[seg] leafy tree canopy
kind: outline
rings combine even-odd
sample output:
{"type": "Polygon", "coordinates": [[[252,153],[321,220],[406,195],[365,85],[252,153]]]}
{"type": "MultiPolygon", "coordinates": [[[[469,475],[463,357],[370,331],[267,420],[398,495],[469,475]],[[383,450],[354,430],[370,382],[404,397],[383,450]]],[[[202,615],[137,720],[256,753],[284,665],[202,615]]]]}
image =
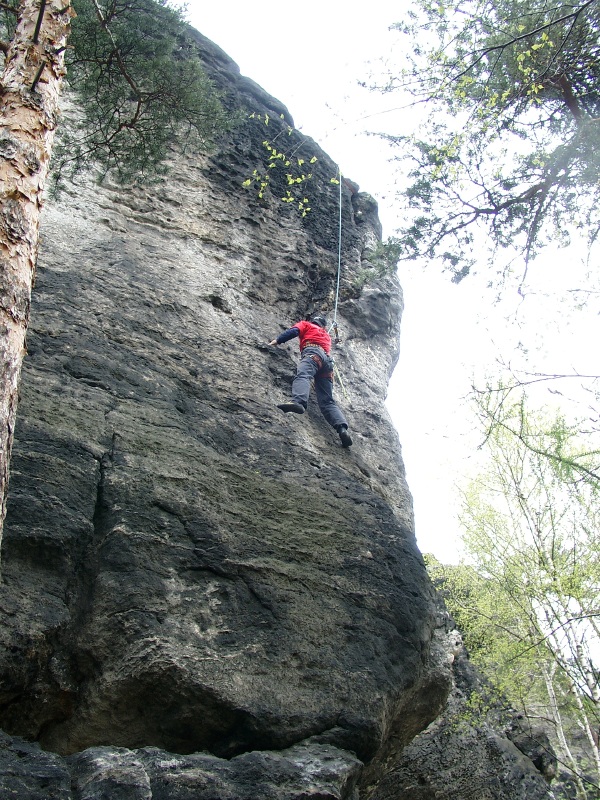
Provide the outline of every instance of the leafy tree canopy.
{"type": "MultiPolygon", "coordinates": [[[[57,185],[80,170],[94,164],[104,173],[110,169],[123,181],[159,172],[174,144],[207,147],[218,132],[228,126],[230,119],[224,110],[217,92],[203,71],[196,49],[188,34],[181,10],[169,6],[166,0],[73,0],[75,16],[66,54],[67,80],[77,102],[77,109],[68,109],[53,156],[54,176],[57,185]]],[[[6,33],[10,37],[11,18],[6,16],[6,33]]]]}
{"type": "Polygon", "coordinates": [[[413,213],[401,234],[405,258],[440,257],[459,281],[472,265],[472,249],[484,230],[493,248],[515,246],[528,259],[550,240],[566,244],[573,229],[584,230],[592,242],[598,234],[597,202],[600,184],[600,3],[596,0],[574,3],[537,0],[461,0],[458,4],[439,0],[417,0],[408,14],[408,21],[396,26],[404,35],[403,49],[407,59],[401,72],[391,75],[384,91],[407,90],[423,111],[423,122],[415,136],[386,136],[403,149],[399,158],[410,160],[410,185],[405,193],[413,213]]]}
{"type": "Polygon", "coordinates": [[[600,520],[599,516],[600,482],[596,469],[598,451],[590,451],[576,425],[569,425],[560,414],[529,412],[524,398],[512,403],[510,394],[476,396],[478,411],[486,435],[487,464],[463,492],[460,519],[463,532],[464,556],[461,565],[446,568],[431,558],[428,565],[433,578],[442,586],[450,611],[456,619],[473,660],[498,689],[530,720],[545,727],[553,738],[561,760],[573,774],[581,798],[597,800],[600,783],[600,755],[596,734],[600,720],[599,658],[600,624],[600,520]]]}

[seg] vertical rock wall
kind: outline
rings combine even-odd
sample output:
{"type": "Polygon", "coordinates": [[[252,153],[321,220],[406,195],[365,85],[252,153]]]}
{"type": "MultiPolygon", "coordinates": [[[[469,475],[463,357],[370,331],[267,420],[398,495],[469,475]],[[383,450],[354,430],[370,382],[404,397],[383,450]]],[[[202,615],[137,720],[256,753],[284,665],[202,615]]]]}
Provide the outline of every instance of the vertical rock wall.
{"type": "MultiPolygon", "coordinates": [[[[304,157],[317,156],[306,218],[278,199],[277,176],[264,199],[241,184],[264,159],[264,129],[256,119],[246,119],[208,156],[174,154],[171,173],[151,186],[127,187],[83,181],[47,207],[20,409],[3,557],[0,716],[0,788],[19,798],[357,798],[362,764],[370,763],[369,786],[376,785],[382,767],[438,715],[452,682],[443,654],[432,658],[432,641],[437,622],[432,590],[414,540],[411,505],[396,435],[384,406],[387,382],[397,358],[402,297],[395,277],[358,288],[368,249],[379,236],[376,206],[369,197],[342,187],[342,275],[338,322],[342,341],[336,348],[337,396],[350,421],[355,445],[345,450],[312,401],[307,415],[289,419],[275,405],[288,397],[298,355],[296,342],[274,349],[265,343],[306,313],[333,310],[337,272],[338,187],[330,183],[336,167],[314,142],[293,134],[304,157]]],[[[245,78],[222,52],[198,35],[194,38],[209,71],[232,106],[272,117],[271,136],[284,129],[289,112],[245,78]]]]}

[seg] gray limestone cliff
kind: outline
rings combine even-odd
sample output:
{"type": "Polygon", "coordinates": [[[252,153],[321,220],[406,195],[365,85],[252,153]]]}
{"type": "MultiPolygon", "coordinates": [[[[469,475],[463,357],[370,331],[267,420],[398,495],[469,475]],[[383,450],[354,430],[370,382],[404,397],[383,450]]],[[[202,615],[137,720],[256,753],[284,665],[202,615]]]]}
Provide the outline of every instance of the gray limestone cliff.
{"type": "MultiPolygon", "coordinates": [[[[81,180],[46,208],[14,452],[0,591],[0,796],[28,800],[283,798],[463,797],[467,794],[424,794],[402,786],[401,752],[440,715],[454,682],[445,631],[414,535],[411,500],[404,476],[399,440],[384,405],[387,383],[398,357],[402,294],[396,277],[361,286],[368,250],[381,234],[373,198],[342,186],[342,266],[338,318],[341,341],[335,348],[337,396],[350,421],[355,445],[345,450],[312,401],[305,416],[282,415],[275,404],[287,399],[298,355],[295,341],[276,349],[265,344],[288,325],[314,311],[331,312],[335,300],[338,242],[338,187],[330,183],[336,167],[312,140],[292,132],[305,157],[317,156],[309,188],[312,211],[304,217],[279,200],[277,181],[263,199],[241,185],[265,161],[262,126],[248,117],[208,155],[174,154],[170,174],[151,185],[125,186],[81,180]]],[[[216,46],[194,33],[194,45],[229,107],[271,116],[273,136],[291,119],[286,109],[240,72],[216,46]]],[[[482,797],[547,797],[544,782],[529,760],[529,794],[478,794],[482,797]]]]}

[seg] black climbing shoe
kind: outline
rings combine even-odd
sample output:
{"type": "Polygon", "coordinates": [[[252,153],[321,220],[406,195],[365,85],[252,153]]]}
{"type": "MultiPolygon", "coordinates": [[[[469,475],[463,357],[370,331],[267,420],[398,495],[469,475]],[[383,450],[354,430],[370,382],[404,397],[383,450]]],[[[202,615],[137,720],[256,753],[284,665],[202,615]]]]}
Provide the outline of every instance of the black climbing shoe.
{"type": "Polygon", "coordinates": [[[276,406],[286,413],[289,412],[293,412],[299,414],[304,414],[305,410],[304,406],[298,403],[292,402],[280,404],[276,406]]]}
{"type": "Polygon", "coordinates": [[[351,446],[353,442],[350,434],[347,429],[347,428],[343,427],[338,430],[339,435],[342,445],[346,448],[351,446]]]}

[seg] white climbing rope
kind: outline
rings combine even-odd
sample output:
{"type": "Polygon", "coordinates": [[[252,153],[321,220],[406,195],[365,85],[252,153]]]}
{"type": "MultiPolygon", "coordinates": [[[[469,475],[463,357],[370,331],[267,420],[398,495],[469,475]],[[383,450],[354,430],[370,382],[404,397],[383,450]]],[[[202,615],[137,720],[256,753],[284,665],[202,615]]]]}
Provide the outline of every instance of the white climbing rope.
{"type": "Polygon", "coordinates": [[[335,376],[338,380],[342,389],[343,394],[347,401],[349,396],[347,391],[342,380],[341,374],[335,362],[333,362],[333,367],[335,376]]]}
{"type": "Polygon", "coordinates": [[[330,331],[336,327],[337,323],[337,312],[340,286],[341,266],[342,229],[342,176],[340,168],[338,166],[339,194],[339,210],[338,233],[338,259],[337,278],[334,311],[333,319],[330,331]]]}
{"type": "MultiPolygon", "coordinates": [[[[339,193],[339,209],[338,232],[338,260],[336,289],[334,309],[333,320],[328,333],[335,329],[336,341],[337,343],[339,340],[337,326],[337,312],[339,296],[341,271],[342,228],[342,174],[338,165],[339,193]]],[[[344,395],[347,399],[348,395],[346,390],[339,370],[333,359],[332,360],[334,373],[338,380],[342,389],[344,395]]]]}

